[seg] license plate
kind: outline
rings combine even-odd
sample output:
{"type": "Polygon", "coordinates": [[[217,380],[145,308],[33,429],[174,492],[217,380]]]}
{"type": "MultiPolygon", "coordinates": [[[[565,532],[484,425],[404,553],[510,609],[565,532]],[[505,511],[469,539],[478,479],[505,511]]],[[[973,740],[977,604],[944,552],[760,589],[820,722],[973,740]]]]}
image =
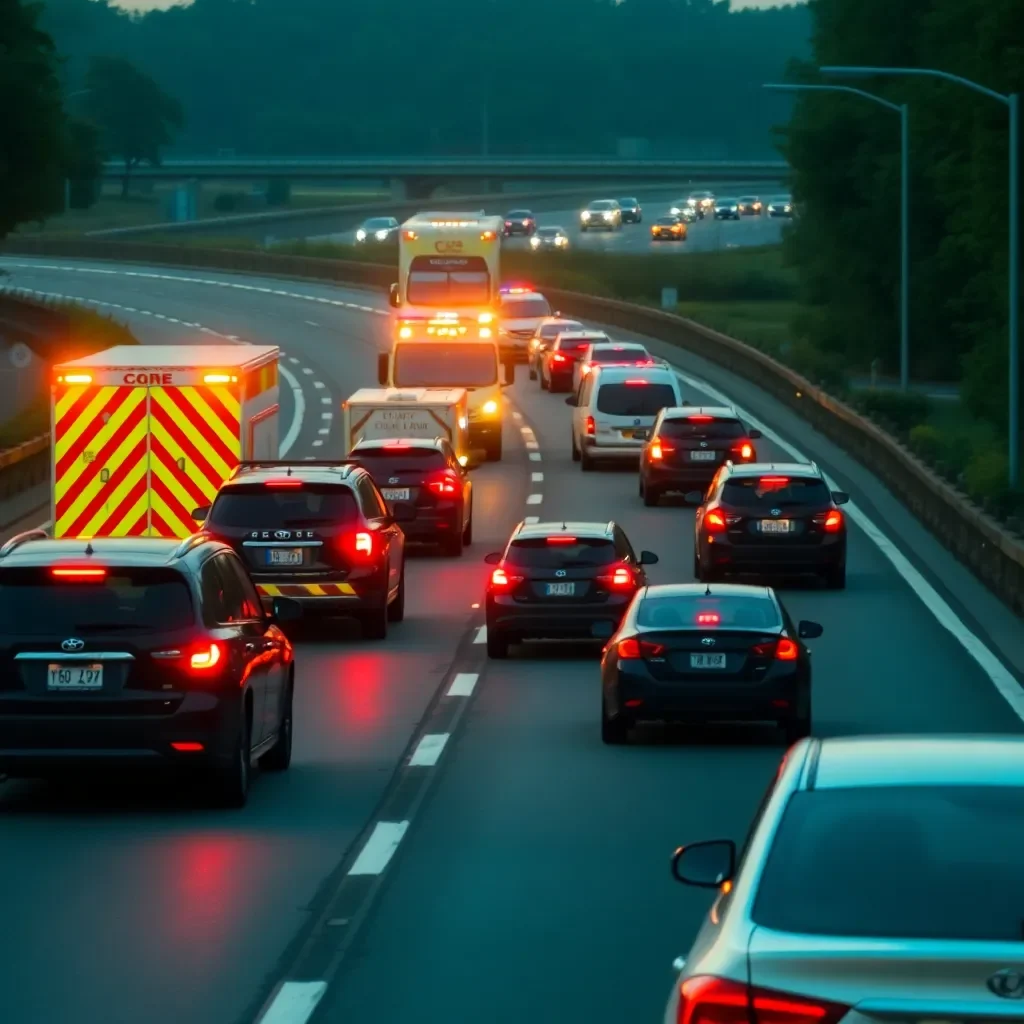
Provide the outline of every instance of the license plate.
{"type": "Polygon", "coordinates": [[[382,488],[382,495],[386,501],[408,501],[410,496],[410,488],[382,488]]]}
{"type": "Polygon", "coordinates": [[[565,583],[548,583],[546,589],[547,596],[573,596],[575,591],[575,584],[570,581],[565,583]]]}
{"type": "Polygon", "coordinates": [[[791,532],[792,526],[792,521],[788,520],[761,520],[760,525],[760,532],[768,534],[785,534],[791,532]]]}
{"type": "Polygon", "coordinates": [[[722,654],[694,653],[690,655],[690,667],[694,669],[725,669],[726,665],[726,655],[722,654]]]}
{"type": "Polygon", "coordinates": [[[103,686],[103,664],[56,664],[50,663],[48,667],[48,689],[59,691],[90,690],[101,690],[103,686]]]}
{"type": "Polygon", "coordinates": [[[278,566],[289,566],[302,565],[303,561],[303,556],[302,549],[282,549],[272,548],[268,550],[268,564],[278,566]]]}
{"type": "Polygon", "coordinates": [[[630,430],[625,430],[621,431],[623,438],[630,439],[646,439],[649,433],[649,429],[634,429],[630,430]]]}
{"type": "Polygon", "coordinates": [[[707,462],[716,461],[717,453],[713,451],[699,451],[695,450],[690,452],[690,457],[692,461],[702,461],[707,462]]]}

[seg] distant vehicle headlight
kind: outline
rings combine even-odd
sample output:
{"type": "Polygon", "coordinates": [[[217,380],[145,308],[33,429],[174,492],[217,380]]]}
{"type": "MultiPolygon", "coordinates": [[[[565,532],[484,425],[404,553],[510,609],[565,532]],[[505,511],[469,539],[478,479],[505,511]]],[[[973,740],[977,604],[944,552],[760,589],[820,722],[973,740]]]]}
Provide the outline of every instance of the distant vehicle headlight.
{"type": "Polygon", "coordinates": [[[608,221],[612,220],[614,216],[613,211],[605,211],[603,214],[603,218],[608,221]]]}
{"type": "Polygon", "coordinates": [[[670,214],[674,216],[679,216],[682,211],[679,207],[673,206],[670,210],[670,214]]]}
{"type": "Polygon", "coordinates": [[[385,241],[388,237],[388,231],[383,229],[375,232],[375,236],[376,240],[381,241],[385,241]]]}
{"type": "Polygon", "coordinates": [[[358,229],[356,233],[356,241],[363,241],[366,239],[367,235],[366,231],[362,229],[358,229]]]}
{"type": "Polygon", "coordinates": [[[591,217],[591,212],[587,210],[581,211],[581,219],[587,220],[591,217]]]}
{"type": "Polygon", "coordinates": [[[558,235],[555,240],[556,245],[563,246],[568,244],[568,239],[566,236],[558,235]]]}
{"type": "Polygon", "coordinates": [[[530,239],[530,244],[532,248],[539,248],[541,244],[541,239],[535,236],[530,239]]]}

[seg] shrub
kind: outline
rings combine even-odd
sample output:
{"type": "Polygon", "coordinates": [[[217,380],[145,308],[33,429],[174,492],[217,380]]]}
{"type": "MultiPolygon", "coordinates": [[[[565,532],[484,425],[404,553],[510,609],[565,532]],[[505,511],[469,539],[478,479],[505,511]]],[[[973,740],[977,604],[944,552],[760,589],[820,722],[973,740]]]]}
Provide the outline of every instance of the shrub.
{"type": "Polygon", "coordinates": [[[970,458],[964,471],[964,486],[970,496],[978,500],[988,499],[1001,505],[1008,496],[1008,460],[1005,452],[995,449],[975,452],[970,458]]]}
{"type": "Polygon", "coordinates": [[[863,413],[880,422],[887,422],[902,434],[907,434],[914,427],[923,423],[928,418],[931,408],[931,402],[926,395],[914,392],[905,392],[880,389],[871,389],[857,392],[852,399],[853,404],[863,413]]]}
{"type": "Polygon", "coordinates": [[[926,424],[920,424],[911,428],[909,435],[910,446],[914,452],[926,462],[932,464],[942,461],[944,438],[936,427],[926,424]]]}
{"type": "Polygon", "coordinates": [[[236,212],[244,209],[247,204],[247,197],[245,193],[241,192],[221,192],[214,197],[213,204],[214,210],[221,213],[227,213],[236,212]]]}
{"type": "Polygon", "coordinates": [[[291,184],[290,180],[281,178],[274,178],[269,181],[266,194],[266,201],[268,206],[277,207],[286,205],[290,202],[291,194],[291,184]]]}

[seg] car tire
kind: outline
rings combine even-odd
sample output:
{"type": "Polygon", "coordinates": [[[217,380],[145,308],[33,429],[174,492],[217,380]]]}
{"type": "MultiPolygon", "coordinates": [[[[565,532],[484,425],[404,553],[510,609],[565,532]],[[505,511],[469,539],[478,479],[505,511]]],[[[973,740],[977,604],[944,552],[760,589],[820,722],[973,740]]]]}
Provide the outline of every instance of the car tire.
{"type": "Polygon", "coordinates": [[[361,613],[360,620],[363,638],[367,640],[383,640],[387,638],[389,617],[389,607],[385,604],[377,609],[367,610],[361,613]]]}
{"type": "Polygon", "coordinates": [[[693,565],[692,574],[695,581],[699,581],[700,577],[700,571],[699,560],[695,550],[693,558],[693,565]]]}
{"type": "Polygon", "coordinates": [[[697,581],[707,583],[717,582],[721,577],[721,573],[711,568],[705,568],[697,555],[695,555],[695,576],[697,581]]]}
{"type": "Polygon", "coordinates": [[[503,452],[503,442],[500,432],[496,439],[489,442],[485,447],[486,459],[492,462],[501,461],[503,452]]]}
{"type": "Polygon", "coordinates": [[[281,772],[289,769],[292,757],[293,737],[293,718],[294,672],[289,674],[284,712],[279,727],[278,740],[274,747],[259,759],[260,769],[271,772],[281,772]]]}
{"type": "Polygon", "coordinates": [[[473,505],[470,501],[469,515],[462,534],[463,545],[469,547],[473,541],[473,505]]]}
{"type": "Polygon", "coordinates": [[[606,708],[602,702],[601,725],[601,736],[603,744],[616,746],[628,744],[629,725],[623,718],[609,718],[606,708]]]}
{"type": "Polygon", "coordinates": [[[464,543],[462,531],[455,530],[453,534],[445,538],[441,546],[445,555],[451,557],[461,557],[464,549],[464,543]]]}
{"type": "Polygon", "coordinates": [[[237,735],[235,749],[229,762],[218,764],[214,771],[215,776],[213,789],[217,805],[224,808],[242,809],[247,803],[251,779],[251,750],[252,714],[247,705],[243,705],[242,713],[237,735]]]}
{"type": "Polygon", "coordinates": [[[502,660],[507,659],[510,645],[508,639],[502,634],[488,627],[487,632],[487,641],[486,645],[488,658],[502,660]]]}
{"type": "Polygon", "coordinates": [[[539,383],[541,391],[545,391],[549,390],[549,385],[542,371],[539,376],[539,383]]]}
{"type": "Polygon", "coordinates": [[[581,449],[580,452],[580,467],[583,472],[590,472],[594,470],[594,461],[591,457],[585,450],[581,449]]]}
{"type": "Polygon", "coordinates": [[[825,587],[830,590],[842,590],[846,588],[846,564],[826,570],[823,575],[823,579],[825,587]]]}
{"type": "Polygon", "coordinates": [[[579,462],[581,459],[580,451],[576,443],[574,431],[571,435],[571,453],[573,462],[579,462]]]}
{"type": "Polygon", "coordinates": [[[404,620],[405,606],[405,571],[403,566],[399,582],[398,591],[395,598],[387,607],[387,621],[396,623],[404,620]]]}
{"type": "Polygon", "coordinates": [[[661,498],[661,492],[656,488],[648,485],[643,488],[643,502],[646,507],[657,507],[661,498]]]}

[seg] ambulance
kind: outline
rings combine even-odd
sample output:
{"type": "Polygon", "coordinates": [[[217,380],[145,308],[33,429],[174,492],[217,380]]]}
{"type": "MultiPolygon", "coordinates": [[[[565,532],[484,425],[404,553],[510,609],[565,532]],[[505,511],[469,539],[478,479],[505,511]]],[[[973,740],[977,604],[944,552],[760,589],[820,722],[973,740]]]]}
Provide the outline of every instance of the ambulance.
{"type": "Polygon", "coordinates": [[[343,403],[345,441],[349,452],[361,441],[395,439],[432,439],[442,437],[450,442],[461,464],[467,467],[472,460],[468,432],[468,395],[465,389],[366,389],[358,390],[343,403]]]}
{"type": "Polygon", "coordinates": [[[185,538],[198,530],[191,511],[211,504],[222,482],[230,476],[240,461],[279,458],[278,347],[239,345],[121,346],[54,366],[51,387],[52,500],[52,536],[84,538],[130,536],[185,538]]]}

